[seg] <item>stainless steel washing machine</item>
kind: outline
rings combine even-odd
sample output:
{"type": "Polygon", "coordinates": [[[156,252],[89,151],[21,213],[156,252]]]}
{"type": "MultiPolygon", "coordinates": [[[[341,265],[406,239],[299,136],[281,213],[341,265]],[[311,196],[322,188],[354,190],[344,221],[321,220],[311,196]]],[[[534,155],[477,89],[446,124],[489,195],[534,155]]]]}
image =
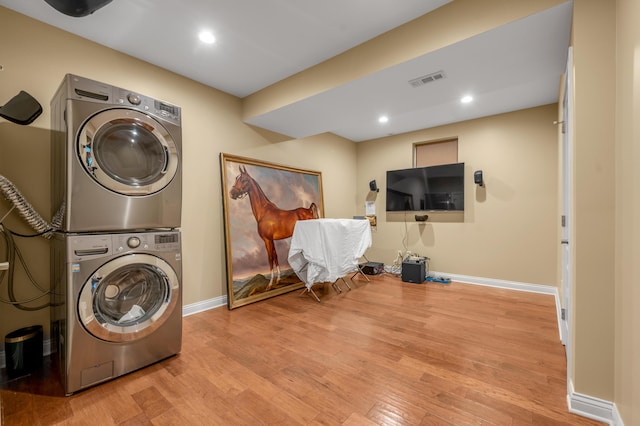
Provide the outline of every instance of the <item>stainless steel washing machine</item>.
{"type": "Polygon", "coordinates": [[[52,297],[51,324],[52,352],[67,395],[144,367],[180,352],[182,339],[181,244],[179,230],[136,233],[86,234],[56,233],[52,239],[52,297]]]}
{"type": "Polygon", "coordinates": [[[137,230],[180,227],[182,192],[181,159],[181,109],[176,106],[124,89],[74,75],[67,74],[51,102],[52,215],[63,214],[61,232],[104,232],[124,230],[137,230]]]}

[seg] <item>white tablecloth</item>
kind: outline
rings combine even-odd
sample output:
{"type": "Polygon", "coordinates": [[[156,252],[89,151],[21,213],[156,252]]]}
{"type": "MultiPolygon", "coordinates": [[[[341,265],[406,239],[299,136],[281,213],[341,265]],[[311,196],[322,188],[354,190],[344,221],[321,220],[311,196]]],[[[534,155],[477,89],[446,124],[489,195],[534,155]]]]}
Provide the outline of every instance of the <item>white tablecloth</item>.
{"type": "Polygon", "coordinates": [[[351,272],[357,271],[359,260],[371,245],[372,241],[369,220],[339,219],[325,219],[303,220],[296,222],[289,249],[288,261],[300,279],[305,282],[307,289],[317,282],[333,282],[351,272]]]}

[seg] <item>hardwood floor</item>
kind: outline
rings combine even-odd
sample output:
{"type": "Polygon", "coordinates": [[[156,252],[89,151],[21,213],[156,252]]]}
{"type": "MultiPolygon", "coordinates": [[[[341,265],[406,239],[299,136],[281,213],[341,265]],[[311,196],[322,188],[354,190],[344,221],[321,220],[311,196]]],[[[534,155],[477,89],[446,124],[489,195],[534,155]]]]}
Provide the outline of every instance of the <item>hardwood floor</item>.
{"type": "Polygon", "coordinates": [[[356,279],[350,292],[336,294],[329,284],[319,291],[322,303],[297,291],[229,311],[224,307],[184,318],[182,354],[66,398],[47,359],[41,372],[3,384],[1,394],[3,425],[183,425],[279,424],[286,425],[595,425],[600,423],[566,412],[566,366],[564,350],[559,340],[553,296],[461,284],[408,284],[391,275],[375,276],[370,283],[356,279]]]}

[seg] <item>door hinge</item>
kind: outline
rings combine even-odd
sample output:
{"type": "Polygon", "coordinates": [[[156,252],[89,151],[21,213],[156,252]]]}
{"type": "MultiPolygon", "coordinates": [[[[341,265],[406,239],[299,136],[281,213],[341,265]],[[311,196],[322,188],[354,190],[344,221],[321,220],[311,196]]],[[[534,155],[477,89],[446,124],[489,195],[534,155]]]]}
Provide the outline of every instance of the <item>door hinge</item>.
{"type": "Polygon", "coordinates": [[[566,320],[566,310],[567,309],[563,308],[561,310],[561,318],[562,320],[566,320]]]}
{"type": "Polygon", "coordinates": [[[567,223],[566,216],[567,215],[562,215],[561,218],[561,225],[562,227],[566,227],[566,221],[567,223]]]}

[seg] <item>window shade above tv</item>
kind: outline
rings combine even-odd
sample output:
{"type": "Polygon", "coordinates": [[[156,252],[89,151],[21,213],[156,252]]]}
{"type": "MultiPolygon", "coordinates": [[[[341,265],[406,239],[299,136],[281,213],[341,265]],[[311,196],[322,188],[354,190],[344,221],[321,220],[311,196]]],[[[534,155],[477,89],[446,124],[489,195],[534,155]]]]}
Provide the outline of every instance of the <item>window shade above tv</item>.
{"type": "Polygon", "coordinates": [[[387,171],[386,194],[386,211],[464,211],[464,163],[451,164],[416,168],[387,171]]]}

